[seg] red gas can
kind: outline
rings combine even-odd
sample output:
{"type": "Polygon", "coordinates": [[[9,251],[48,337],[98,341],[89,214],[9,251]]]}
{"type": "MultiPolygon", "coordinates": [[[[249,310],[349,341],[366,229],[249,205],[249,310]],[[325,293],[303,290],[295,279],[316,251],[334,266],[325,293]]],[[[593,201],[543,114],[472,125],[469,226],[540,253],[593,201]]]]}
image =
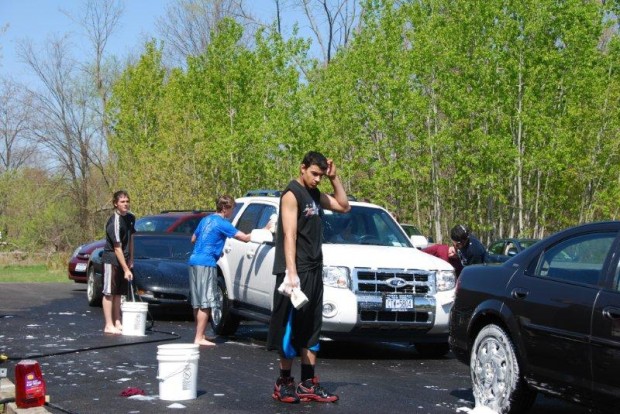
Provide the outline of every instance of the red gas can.
{"type": "Polygon", "coordinates": [[[33,360],[21,360],[15,367],[15,394],[16,404],[18,408],[27,408],[41,406],[45,404],[46,385],[38,362],[33,360]]]}

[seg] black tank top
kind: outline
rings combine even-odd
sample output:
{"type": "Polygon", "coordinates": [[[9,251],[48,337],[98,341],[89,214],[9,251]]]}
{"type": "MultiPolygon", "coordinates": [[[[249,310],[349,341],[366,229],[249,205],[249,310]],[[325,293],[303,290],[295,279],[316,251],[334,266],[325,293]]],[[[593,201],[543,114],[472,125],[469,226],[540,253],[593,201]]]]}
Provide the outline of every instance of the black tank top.
{"type": "MultiPolygon", "coordinates": [[[[296,266],[298,272],[304,272],[322,266],[322,210],[320,204],[320,191],[317,189],[307,189],[294,179],[288,185],[281,196],[290,191],[294,194],[298,205],[297,231],[296,252],[296,266]]],[[[284,253],[284,237],[282,223],[282,215],[280,214],[278,220],[276,239],[276,248],[274,262],[273,274],[285,273],[286,268],[286,263],[284,253]]],[[[282,205],[282,197],[280,200],[280,212],[282,205]]]]}

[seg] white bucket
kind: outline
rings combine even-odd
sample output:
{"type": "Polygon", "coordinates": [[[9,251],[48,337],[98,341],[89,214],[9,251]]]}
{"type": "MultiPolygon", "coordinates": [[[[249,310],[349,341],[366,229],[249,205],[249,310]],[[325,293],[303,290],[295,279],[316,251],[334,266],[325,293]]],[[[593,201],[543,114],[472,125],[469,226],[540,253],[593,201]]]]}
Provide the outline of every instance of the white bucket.
{"type": "Polygon", "coordinates": [[[158,345],[157,359],[159,364],[157,378],[159,382],[159,398],[162,400],[175,401],[195,399],[197,395],[196,389],[197,383],[199,352],[199,344],[174,344],[158,345]]]}
{"type": "Polygon", "coordinates": [[[121,306],[122,316],[122,335],[139,336],[144,336],[145,334],[146,319],[148,308],[148,303],[144,302],[130,302],[124,301],[121,306]]]}

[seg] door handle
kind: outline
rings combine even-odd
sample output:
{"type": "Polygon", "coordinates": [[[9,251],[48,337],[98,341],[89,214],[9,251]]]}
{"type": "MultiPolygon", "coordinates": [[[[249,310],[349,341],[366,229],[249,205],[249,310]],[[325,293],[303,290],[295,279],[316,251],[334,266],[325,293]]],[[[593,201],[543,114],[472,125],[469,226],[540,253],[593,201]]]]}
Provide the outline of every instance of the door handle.
{"type": "Polygon", "coordinates": [[[618,308],[609,306],[604,308],[603,308],[602,312],[603,316],[609,319],[615,320],[616,319],[620,319],[620,308],[618,308]]]}
{"type": "Polygon", "coordinates": [[[249,250],[248,252],[247,250],[246,256],[247,258],[252,259],[255,255],[256,251],[254,250],[249,250]]]}
{"type": "Polygon", "coordinates": [[[230,253],[231,249],[232,251],[231,246],[227,245],[224,250],[224,251],[226,254],[230,253]]]}
{"type": "Polygon", "coordinates": [[[518,299],[520,300],[524,299],[528,296],[529,292],[529,291],[523,288],[516,288],[512,290],[511,295],[514,299],[518,299]]]}

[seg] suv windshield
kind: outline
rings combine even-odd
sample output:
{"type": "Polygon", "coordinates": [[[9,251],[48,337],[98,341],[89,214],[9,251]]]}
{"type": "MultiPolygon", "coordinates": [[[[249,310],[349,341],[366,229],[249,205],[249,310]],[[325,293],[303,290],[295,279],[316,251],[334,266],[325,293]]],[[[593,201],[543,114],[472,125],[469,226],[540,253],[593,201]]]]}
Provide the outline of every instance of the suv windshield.
{"type": "Polygon", "coordinates": [[[338,213],[327,210],[324,211],[323,220],[323,242],[329,244],[354,244],[387,246],[408,247],[412,246],[410,242],[399,226],[394,220],[388,212],[377,208],[356,206],[352,206],[351,212],[345,213],[338,213]]]}

